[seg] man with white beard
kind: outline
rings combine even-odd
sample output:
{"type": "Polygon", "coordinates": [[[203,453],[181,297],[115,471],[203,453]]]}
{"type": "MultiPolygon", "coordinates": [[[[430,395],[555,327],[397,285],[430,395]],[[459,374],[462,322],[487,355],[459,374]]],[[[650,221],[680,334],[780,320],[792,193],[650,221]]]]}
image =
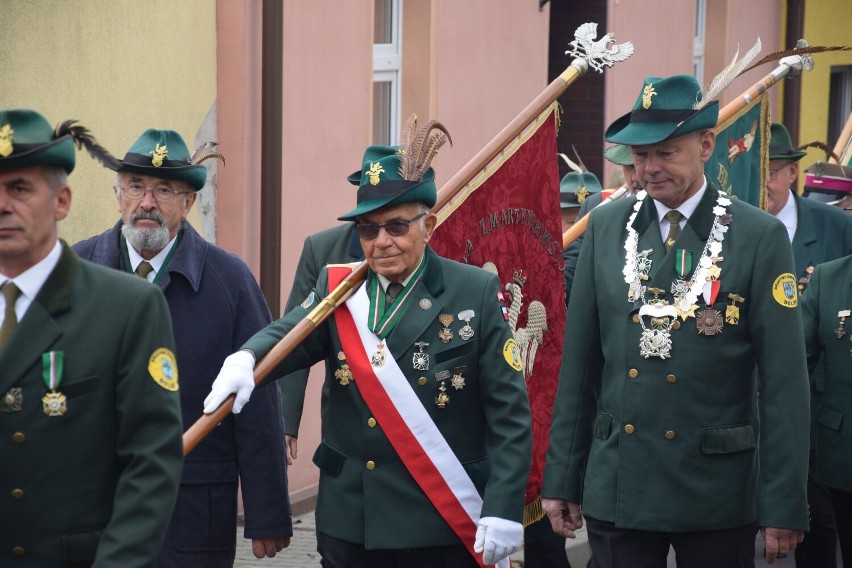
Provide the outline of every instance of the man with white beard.
{"type": "MultiPolygon", "coordinates": [[[[171,316],[181,380],[180,397],[184,425],[193,424],[202,414],[202,402],[225,358],[272,319],[267,304],[250,270],[239,258],[205,241],[186,220],[198,193],[205,186],[206,170],[199,162],[206,156],[221,156],[206,149],[191,157],[182,137],[175,131],[149,129],[134,143],[121,162],[114,189],[122,219],[111,230],[73,246],[78,255],[93,262],[139,275],[160,288],[167,299],[171,316]]],[[[178,501],[156,564],[157,568],[185,566],[231,567],[234,561],[237,514],[237,487],[240,480],[245,510],[245,537],[252,540],[255,557],[273,556],[289,543],[291,529],[280,401],[277,388],[260,389],[259,403],[245,413],[228,417],[185,461],[178,501]]]]}

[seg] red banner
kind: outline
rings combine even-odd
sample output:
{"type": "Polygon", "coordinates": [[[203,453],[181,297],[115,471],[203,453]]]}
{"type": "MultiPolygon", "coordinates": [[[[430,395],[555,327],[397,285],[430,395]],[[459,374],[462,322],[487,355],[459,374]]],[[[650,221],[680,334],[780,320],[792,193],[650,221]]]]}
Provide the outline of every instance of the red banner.
{"type": "Polygon", "coordinates": [[[526,492],[527,513],[524,521],[531,522],[541,517],[539,500],[545,455],[549,439],[552,410],[559,376],[565,320],[564,287],[562,269],[562,240],[556,139],[557,110],[555,105],[537,119],[517,141],[438,214],[442,222],[436,230],[430,243],[441,256],[484,268],[499,275],[508,312],[506,316],[521,352],[532,414],[533,452],[530,477],[526,492]]]}

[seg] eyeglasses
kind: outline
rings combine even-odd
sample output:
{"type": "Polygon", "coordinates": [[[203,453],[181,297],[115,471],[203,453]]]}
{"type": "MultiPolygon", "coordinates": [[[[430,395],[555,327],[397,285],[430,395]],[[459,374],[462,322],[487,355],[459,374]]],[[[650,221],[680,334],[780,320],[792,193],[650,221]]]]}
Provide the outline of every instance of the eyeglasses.
{"type": "Polygon", "coordinates": [[[779,172],[784,169],[791,164],[795,162],[789,161],[776,169],[772,169],[768,170],[768,177],[769,181],[775,181],[779,172]]]}
{"type": "Polygon", "coordinates": [[[188,191],[177,191],[165,185],[158,185],[152,188],[147,188],[144,184],[136,182],[132,182],[124,186],[116,185],[115,188],[122,191],[123,195],[132,200],[142,199],[147,192],[151,192],[152,195],[157,202],[168,202],[173,200],[177,195],[191,193],[188,191]]]}
{"type": "Polygon", "coordinates": [[[383,224],[370,223],[366,223],[359,221],[355,221],[355,227],[360,238],[366,240],[373,240],[377,238],[381,229],[384,228],[388,235],[395,237],[399,237],[408,233],[410,228],[411,223],[425,216],[426,212],[422,212],[411,219],[393,219],[383,224]]]}

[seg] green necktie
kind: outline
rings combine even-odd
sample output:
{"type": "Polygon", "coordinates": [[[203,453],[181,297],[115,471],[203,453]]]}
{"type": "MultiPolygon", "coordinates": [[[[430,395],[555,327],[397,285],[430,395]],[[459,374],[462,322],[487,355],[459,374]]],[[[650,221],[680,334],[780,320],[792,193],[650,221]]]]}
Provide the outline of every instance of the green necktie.
{"type": "Polygon", "coordinates": [[[668,234],[664,242],[667,253],[671,249],[678,237],[681,231],[680,226],[680,222],[683,216],[678,210],[672,210],[665,214],[665,217],[670,223],[668,234]]]}
{"type": "Polygon", "coordinates": [[[147,261],[143,261],[136,267],[135,273],[140,277],[146,280],[149,273],[153,271],[153,266],[147,261]]]}
{"type": "Polygon", "coordinates": [[[0,328],[0,350],[4,349],[11,338],[18,323],[15,308],[16,302],[21,293],[20,289],[11,281],[7,281],[0,288],[5,299],[5,313],[3,322],[0,328]]]}

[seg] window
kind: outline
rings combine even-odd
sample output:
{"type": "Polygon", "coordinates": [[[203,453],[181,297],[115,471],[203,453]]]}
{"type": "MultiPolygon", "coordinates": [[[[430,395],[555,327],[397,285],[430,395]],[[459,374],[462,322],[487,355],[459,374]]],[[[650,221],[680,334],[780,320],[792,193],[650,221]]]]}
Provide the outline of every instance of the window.
{"type": "Polygon", "coordinates": [[[693,73],[699,83],[703,83],[704,65],[705,38],[706,16],[706,0],[696,0],[696,7],[695,24],[693,48],[693,73]]]}
{"type": "Polygon", "coordinates": [[[831,69],[829,95],[828,144],[833,147],[838,140],[852,109],[852,66],[834,66],[831,69]]]}
{"type": "Polygon", "coordinates": [[[373,144],[394,145],[398,144],[400,124],[399,116],[400,112],[401,41],[401,16],[402,0],[375,0],[374,9],[373,82],[373,144]]]}

